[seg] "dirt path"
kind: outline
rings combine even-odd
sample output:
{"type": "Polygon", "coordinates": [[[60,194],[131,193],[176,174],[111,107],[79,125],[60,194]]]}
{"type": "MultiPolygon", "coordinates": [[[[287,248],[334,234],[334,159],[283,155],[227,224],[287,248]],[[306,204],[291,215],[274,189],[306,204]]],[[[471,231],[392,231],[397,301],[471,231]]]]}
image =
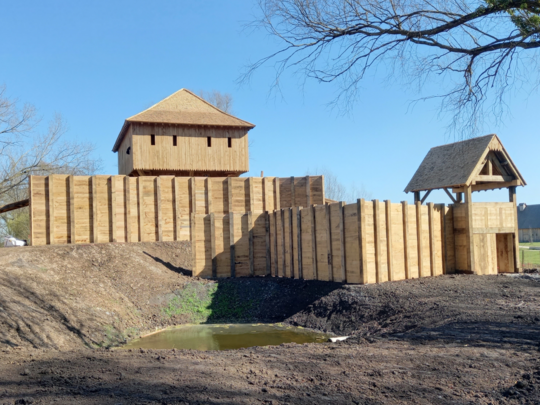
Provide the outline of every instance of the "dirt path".
{"type": "Polygon", "coordinates": [[[181,273],[189,271],[189,247],[166,243],[57,248],[37,251],[19,249],[0,253],[0,404],[50,404],[54,403],[111,404],[234,404],[238,403],[309,404],[343,403],[348,404],[539,404],[540,400],[540,278],[528,276],[447,276],[363,286],[269,278],[212,281],[194,280],[181,273]],[[89,348],[114,344],[128,337],[126,329],[135,336],[141,331],[194,319],[205,322],[281,322],[352,336],[343,343],[287,345],[218,352],[172,351],[127,351],[119,349],[89,348]],[[185,307],[187,300],[195,305],[185,307]]]}

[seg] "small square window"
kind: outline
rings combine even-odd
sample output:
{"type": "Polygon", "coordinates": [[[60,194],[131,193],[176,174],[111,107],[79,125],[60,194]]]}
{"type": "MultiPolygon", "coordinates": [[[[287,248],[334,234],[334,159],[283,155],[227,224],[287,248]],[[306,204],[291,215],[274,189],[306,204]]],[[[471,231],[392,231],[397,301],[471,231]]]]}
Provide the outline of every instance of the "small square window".
{"type": "Polygon", "coordinates": [[[230,137],[228,137],[228,147],[231,148],[232,146],[232,138],[230,137]]]}
{"type": "Polygon", "coordinates": [[[151,134],[151,145],[154,146],[155,144],[155,135],[153,134],[151,134]]]}
{"type": "Polygon", "coordinates": [[[207,146],[210,147],[212,146],[211,137],[207,137],[207,146]]]}
{"type": "Polygon", "coordinates": [[[173,135],[173,146],[177,146],[177,135],[173,135]]]}

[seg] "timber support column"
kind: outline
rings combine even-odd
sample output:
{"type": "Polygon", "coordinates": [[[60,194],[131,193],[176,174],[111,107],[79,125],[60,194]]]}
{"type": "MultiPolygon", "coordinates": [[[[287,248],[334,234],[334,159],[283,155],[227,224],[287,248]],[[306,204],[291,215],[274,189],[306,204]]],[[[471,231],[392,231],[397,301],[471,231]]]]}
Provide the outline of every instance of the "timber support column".
{"type": "Polygon", "coordinates": [[[517,201],[516,186],[510,186],[509,189],[509,200],[514,206],[513,210],[515,217],[514,225],[513,242],[514,264],[514,272],[520,272],[519,251],[519,241],[517,211],[517,201]]]}
{"type": "Polygon", "coordinates": [[[474,245],[473,222],[473,216],[472,193],[472,186],[467,186],[469,187],[465,187],[465,191],[464,196],[465,196],[466,218],[466,226],[465,230],[466,234],[467,261],[467,270],[471,271],[474,275],[476,273],[474,257],[474,245]]]}

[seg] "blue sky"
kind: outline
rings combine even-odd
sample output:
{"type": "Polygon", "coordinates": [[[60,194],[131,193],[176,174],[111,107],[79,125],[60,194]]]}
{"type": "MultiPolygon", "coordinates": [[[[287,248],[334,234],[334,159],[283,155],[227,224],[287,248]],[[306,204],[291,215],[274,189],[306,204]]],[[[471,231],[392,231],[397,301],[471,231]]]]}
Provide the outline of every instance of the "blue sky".
{"type": "MultiPolygon", "coordinates": [[[[381,74],[375,74],[364,82],[360,97],[347,116],[327,106],[339,90],[336,86],[309,81],[302,87],[302,78],[289,73],[282,78],[280,95],[270,94],[274,68],[270,65],[257,71],[250,84],[239,86],[237,80],[246,65],[278,49],[279,43],[264,32],[244,28],[258,13],[255,0],[162,1],[12,1],[0,0],[0,36],[3,40],[0,49],[0,84],[6,84],[10,95],[34,104],[45,119],[57,112],[61,113],[69,125],[69,139],[93,141],[104,163],[103,174],[117,174],[117,158],[111,149],[125,118],[137,113],[181,88],[232,93],[234,100],[234,114],[257,125],[250,133],[250,175],[286,176],[305,175],[308,169],[326,166],[345,184],[363,185],[373,198],[412,201],[412,195],[404,195],[403,190],[430,147],[454,141],[445,131],[449,120],[438,116],[438,105],[435,101],[418,104],[412,109],[410,103],[418,95],[395,83],[388,83],[381,74]]],[[[528,183],[527,187],[518,189],[519,202],[540,203],[539,157],[540,153],[537,118],[540,102],[539,95],[524,90],[515,94],[509,104],[512,114],[503,124],[489,126],[485,133],[497,133],[528,183]]],[[[507,191],[474,193],[474,201],[507,201],[507,191]]],[[[436,202],[450,202],[443,192],[435,192],[429,200],[436,202]]],[[[436,90],[437,84],[432,82],[426,90],[436,90]]]]}

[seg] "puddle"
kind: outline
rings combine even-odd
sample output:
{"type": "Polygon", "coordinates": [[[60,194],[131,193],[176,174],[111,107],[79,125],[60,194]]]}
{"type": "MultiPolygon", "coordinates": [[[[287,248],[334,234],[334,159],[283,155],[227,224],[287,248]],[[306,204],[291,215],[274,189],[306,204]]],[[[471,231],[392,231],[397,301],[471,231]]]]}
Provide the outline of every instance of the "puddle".
{"type": "Polygon", "coordinates": [[[222,325],[189,325],[167,330],[138,339],[132,341],[122,348],[127,349],[136,349],[140,348],[149,349],[189,349],[205,351],[210,350],[229,350],[256,346],[279,345],[283,343],[321,343],[327,341],[330,335],[299,328],[272,324],[240,324],[222,325]]]}

